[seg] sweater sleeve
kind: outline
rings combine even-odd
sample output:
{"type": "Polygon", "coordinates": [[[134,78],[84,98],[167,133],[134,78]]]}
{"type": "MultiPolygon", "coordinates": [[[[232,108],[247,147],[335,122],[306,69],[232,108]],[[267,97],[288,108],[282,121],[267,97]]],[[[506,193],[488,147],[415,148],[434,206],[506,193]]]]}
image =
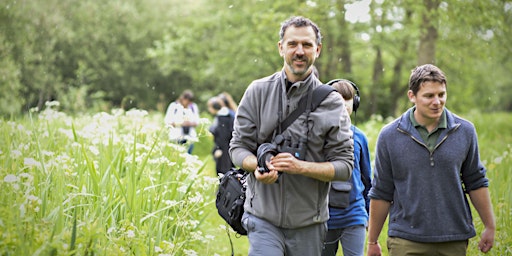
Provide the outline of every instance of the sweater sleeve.
{"type": "Polygon", "coordinates": [[[257,149],[257,138],[256,115],[254,106],[252,104],[257,100],[252,86],[250,85],[243,96],[238,107],[234,122],[234,127],[233,136],[230,142],[230,146],[229,151],[233,164],[240,167],[242,166],[243,161],[247,156],[254,155],[257,149]]]}
{"type": "Polygon", "coordinates": [[[479,154],[478,143],[477,135],[475,127],[470,123],[469,127],[464,131],[468,133],[466,137],[471,138],[471,142],[470,146],[466,160],[462,163],[461,174],[466,194],[470,191],[478,189],[482,187],[488,187],[488,180],[486,177],[486,170],[484,166],[480,160],[479,154]]]}
{"type": "Polygon", "coordinates": [[[349,180],[354,166],[354,162],[353,134],[351,128],[350,118],[345,110],[344,102],[340,94],[335,93],[331,93],[312,114],[319,115],[317,119],[326,121],[317,125],[325,127],[321,129],[327,129],[323,143],[323,152],[325,159],[333,164],[335,172],[333,180],[349,180]],[[329,117],[339,116],[339,119],[329,118],[329,117]]]}
{"type": "Polygon", "coordinates": [[[372,186],[369,192],[369,197],[372,199],[378,199],[387,201],[391,202],[393,200],[394,190],[395,190],[393,180],[391,166],[389,159],[388,145],[386,140],[389,136],[385,135],[389,130],[391,126],[390,125],[383,127],[377,139],[375,161],[374,176],[372,182],[372,186]]]}
{"type": "Polygon", "coordinates": [[[356,130],[358,135],[357,141],[361,149],[359,158],[360,156],[359,166],[363,183],[365,187],[363,194],[365,201],[365,206],[368,213],[369,213],[369,209],[370,199],[368,195],[369,191],[371,187],[371,163],[369,149],[368,142],[367,138],[363,132],[359,130],[356,130]]]}

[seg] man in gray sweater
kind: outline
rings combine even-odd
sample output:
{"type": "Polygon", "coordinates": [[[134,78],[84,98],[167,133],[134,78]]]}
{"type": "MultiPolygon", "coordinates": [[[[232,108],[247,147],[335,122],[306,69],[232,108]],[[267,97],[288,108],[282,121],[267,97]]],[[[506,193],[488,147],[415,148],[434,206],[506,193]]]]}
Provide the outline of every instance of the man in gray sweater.
{"type": "Polygon", "coordinates": [[[270,76],[254,81],[250,84],[240,102],[235,119],[233,137],[230,144],[230,155],[234,163],[249,173],[242,224],[247,231],[250,244],[249,255],[320,255],[327,228],[326,223],[328,216],[328,193],[331,180],[349,180],[353,166],[353,143],[349,117],[344,105],[344,101],[338,93],[330,93],[314,111],[300,115],[281,135],[291,138],[291,143],[297,145],[302,141],[307,153],[302,160],[287,152],[279,152],[262,166],[258,166],[257,153],[259,146],[270,141],[280,121],[285,119],[297,107],[300,99],[322,84],[312,72],[312,67],[321,50],[321,34],[316,24],[304,17],[293,17],[282,23],[278,45],[279,52],[284,61],[284,68],[270,76]],[[267,171],[261,172],[256,169],[266,167],[267,171]]]}
{"type": "Polygon", "coordinates": [[[370,214],[367,256],[381,256],[381,248],[377,240],[388,214],[389,218],[387,247],[390,256],[415,255],[466,255],[468,239],[476,235],[466,194],[468,194],[484,225],[478,248],[483,252],[488,252],[494,244],[495,221],[488,189],[488,180],[485,175],[486,170],[480,160],[476,130],[472,123],[457,116],[445,108],[447,96],[447,81],[442,71],[434,65],[427,64],[415,68],[410,76],[408,98],[415,105],[400,117],[382,129],[377,140],[374,175],[370,192],[370,214]]]}

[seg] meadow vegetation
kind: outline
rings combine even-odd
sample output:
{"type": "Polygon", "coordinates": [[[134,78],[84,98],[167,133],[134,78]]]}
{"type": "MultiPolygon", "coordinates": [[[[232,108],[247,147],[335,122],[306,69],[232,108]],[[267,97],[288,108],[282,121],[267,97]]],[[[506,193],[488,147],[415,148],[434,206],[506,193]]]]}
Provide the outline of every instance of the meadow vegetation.
{"type": "MultiPolygon", "coordinates": [[[[212,139],[206,129],[210,123],[209,117],[202,118],[200,137],[193,155],[188,155],[183,147],[168,142],[162,115],[135,109],[70,116],[58,110],[58,102],[49,102],[44,110],[35,109],[23,118],[0,119],[0,255],[229,255],[231,250],[225,225],[217,213],[214,205],[217,180],[210,154],[212,139]]],[[[512,205],[510,168],[512,161],[512,113],[499,113],[483,114],[476,112],[462,116],[475,123],[479,136],[481,158],[487,167],[490,181],[490,190],[497,220],[496,244],[489,255],[512,255],[512,205]]],[[[357,124],[368,136],[372,153],[379,130],[389,119],[375,117],[366,122],[357,124]]],[[[248,248],[247,237],[237,237],[231,232],[235,255],[246,255],[248,248]]],[[[468,255],[479,255],[477,248],[478,237],[470,240],[468,255]]],[[[477,234],[483,229],[478,215],[474,212],[477,234]]],[[[384,231],[379,240],[384,246],[386,237],[384,231]]]]}

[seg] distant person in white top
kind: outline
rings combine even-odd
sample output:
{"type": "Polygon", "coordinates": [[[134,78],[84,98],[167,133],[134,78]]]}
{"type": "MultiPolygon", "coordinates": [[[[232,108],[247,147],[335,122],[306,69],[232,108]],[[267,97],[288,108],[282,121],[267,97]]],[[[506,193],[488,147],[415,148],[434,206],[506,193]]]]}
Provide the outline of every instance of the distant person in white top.
{"type": "Polygon", "coordinates": [[[169,129],[169,139],[173,142],[180,144],[188,144],[188,153],[192,154],[194,144],[193,142],[197,141],[197,134],[195,128],[199,122],[199,110],[197,106],[194,102],[194,93],[190,90],[184,90],[177,100],[169,104],[164,120],[165,124],[169,129]]]}

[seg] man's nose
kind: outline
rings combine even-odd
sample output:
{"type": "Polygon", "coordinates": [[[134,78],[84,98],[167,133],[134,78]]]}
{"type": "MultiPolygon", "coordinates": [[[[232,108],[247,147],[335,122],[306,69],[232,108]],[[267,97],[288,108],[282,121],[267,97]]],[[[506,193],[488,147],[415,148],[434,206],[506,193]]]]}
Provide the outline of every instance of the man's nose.
{"type": "Polygon", "coordinates": [[[302,44],[298,44],[296,52],[296,54],[302,55],[304,54],[304,50],[302,44]]]}

